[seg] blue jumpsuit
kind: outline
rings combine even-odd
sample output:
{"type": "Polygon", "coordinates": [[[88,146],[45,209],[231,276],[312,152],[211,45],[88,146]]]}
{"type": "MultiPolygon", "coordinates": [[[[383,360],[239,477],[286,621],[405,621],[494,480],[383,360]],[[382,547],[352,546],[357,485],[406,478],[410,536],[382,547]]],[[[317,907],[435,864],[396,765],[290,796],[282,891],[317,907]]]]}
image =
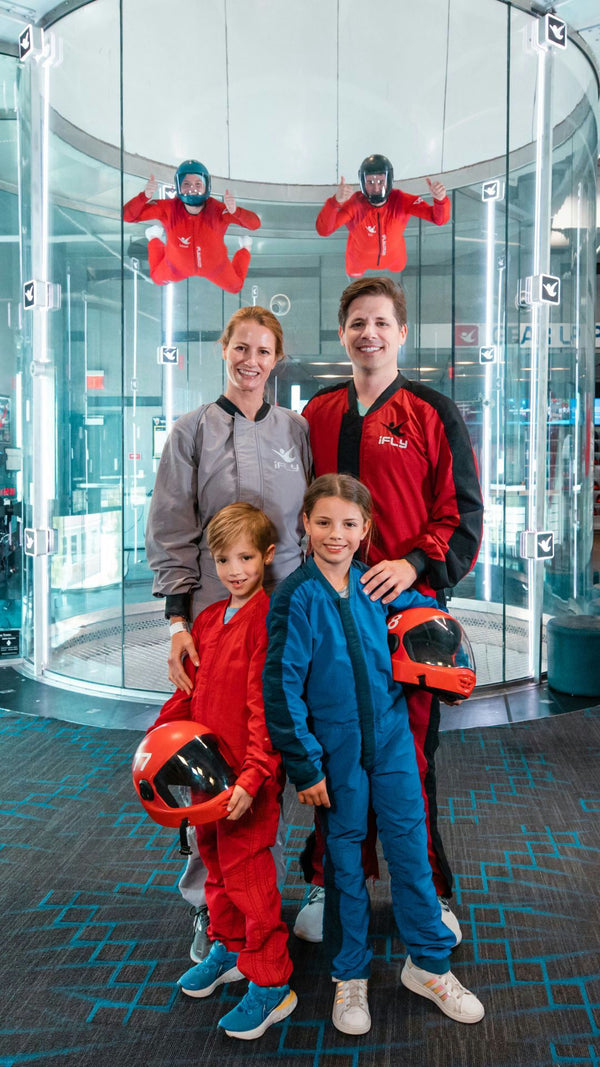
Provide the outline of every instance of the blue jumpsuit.
{"type": "Polygon", "coordinates": [[[311,558],[283,582],[272,596],[267,622],[269,641],[263,681],[266,720],[273,746],[282,753],[290,780],[299,791],[325,779],[332,808],[318,808],[325,840],[325,900],[324,939],[334,979],[367,978],[372,954],[368,939],[370,905],[361,858],[361,846],[366,836],[369,802],[375,811],[379,835],[390,874],[393,909],[399,931],[415,965],[439,974],[449,970],[449,955],[456,938],[441,921],[441,912],[428,859],[424,804],[405,698],[400,684],[393,681],[387,641],[386,617],[392,610],[438,604],[414,591],[404,592],[389,606],[368,599],[358,580],[367,567],[354,562],[350,569],[347,599],[336,592],[311,558]]]}

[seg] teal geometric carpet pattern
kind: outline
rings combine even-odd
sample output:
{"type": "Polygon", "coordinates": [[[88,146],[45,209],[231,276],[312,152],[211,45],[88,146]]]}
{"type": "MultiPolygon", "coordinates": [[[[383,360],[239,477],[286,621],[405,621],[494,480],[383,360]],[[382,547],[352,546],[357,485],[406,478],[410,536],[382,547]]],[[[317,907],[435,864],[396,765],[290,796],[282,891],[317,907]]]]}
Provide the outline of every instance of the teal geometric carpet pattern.
{"type": "MultiPolygon", "coordinates": [[[[176,886],[182,867],[175,833],[149,822],[132,789],[130,766],[140,735],[132,731],[104,730],[0,711],[0,897],[2,904],[0,1067],[39,1063],[40,1067],[239,1067],[251,1063],[304,1067],[545,1067],[600,1064],[600,713],[594,709],[520,724],[442,734],[438,762],[438,795],[443,839],[455,873],[454,906],[465,938],[453,955],[453,972],[483,1000],[487,1016],[475,1027],[453,1023],[428,1002],[404,989],[399,980],[405,953],[394,929],[386,877],[372,890],[374,956],[369,994],[373,1025],[370,1033],[357,1039],[339,1034],[330,1023],[332,989],[320,948],[290,938],[298,1005],[295,1013],[256,1042],[237,1042],[216,1030],[216,1020],[242,995],[244,983],[223,987],[205,1001],[192,1000],[179,994],[174,981],[188,967],[191,921],[176,886]]],[[[306,890],[296,862],[306,834],[307,813],[288,795],[287,875],[283,891],[284,916],[290,926],[306,890]]]]}

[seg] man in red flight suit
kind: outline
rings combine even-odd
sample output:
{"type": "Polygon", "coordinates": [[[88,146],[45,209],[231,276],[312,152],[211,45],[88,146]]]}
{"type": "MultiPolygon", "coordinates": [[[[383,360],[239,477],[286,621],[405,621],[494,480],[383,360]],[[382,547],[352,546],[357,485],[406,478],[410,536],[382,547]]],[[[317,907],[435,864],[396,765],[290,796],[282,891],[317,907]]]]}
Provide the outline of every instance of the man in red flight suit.
{"type": "Polygon", "coordinates": [[[192,276],[205,277],[226,291],[236,293],[241,290],[249,267],[251,238],[240,238],[241,247],[230,262],[223,237],[228,227],[234,223],[252,231],[260,226],[260,218],[253,212],[236,206],[235,197],[226,189],[223,204],[210,196],[210,174],[204,165],[195,160],[187,160],[178,167],[175,176],[176,198],[155,200],[158,184],[152,174],[144,191],[126,203],[123,209],[123,217],[126,222],[136,222],[154,218],[163,225],[151,227],[145,232],[149,238],[148,252],[151,279],[157,284],[179,281],[192,276]]]}
{"type": "Polygon", "coordinates": [[[433,198],[433,206],[426,202],[422,198],[393,189],[393,166],[386,157],[377,154],[367,157],[362,163],[358,174],[362,192],[353,193],[342,177],[336,194],[327,200],[316,219],[316,229],[321,236],[328,236],[343,225],[347,226],[349,233],[346,250],[346,272],[351,277],[361,276],[368,270],[387,270],[393,272],[402,272],[407,260],[404,232],[409,216],[417,216],[440,226],[447,223],[450,217],[450,203],[443,183],[426,179],[433,198]]]}
{"type": "MultiPolygon", "coordinates": [[[[353,281],[342,294],[339,311],[339,335],[353,367],[352,380],[321,390],[302,411],[308,422],[316,477],[331,472],[350,473],[364,482],[372,493],[376,532],[368,553],[370,568],[361,579],[368,595],[387,603],[409,586],[443,601],[443,590],[455,585],[474,567],[482,535],[483,507],[475,459],[466,426],[453,400],[423,384],[403,377],[397,366],[399,348],[406,340],[406,302],[401,288],[391,278],[374,276],[353,281]]],[[[425,690],[415,690],[406,694],[426,809],[430,866],[445,920],[460,940],[460,927],[446,904],[452,888],[452,875],[438,830],[434,755],[438,745],[439,701],[425,690]]],[[[322,890],[315,889],[297,918],[293,932],[308,941],[320,941],[322,890]]],[[[305,855],[305,872],[313,871],[313,886],[323,885],[319,850],[305,855]]]]}

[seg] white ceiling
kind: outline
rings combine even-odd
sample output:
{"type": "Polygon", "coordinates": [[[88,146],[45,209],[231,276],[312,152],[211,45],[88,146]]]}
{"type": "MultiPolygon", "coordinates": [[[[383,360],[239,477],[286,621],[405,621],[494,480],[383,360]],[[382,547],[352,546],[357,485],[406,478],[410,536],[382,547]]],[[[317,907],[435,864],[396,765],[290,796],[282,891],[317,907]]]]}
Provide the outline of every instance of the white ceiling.
{"type": "MultiPolygon", "coordinates": [[[[419,5],[390,4],[387,10],[385,38],[380,37],[380,20],[362,21],[363,0],[343,0],[344,17],[337,26],[336,0],[225,0],[198,0],[186,9],[183,36],[180,19],[164,17],[164,0],[123,0],[125,94],[123,98],[124,145],[130,174],[146,177],[149,160],[159,161],[154,170],[162,180],[170,180],[171,166],[182,158],[200,155],[223,180],[260,184],[260,197],[267,196],[263,184],[308,191],[335,184],[341,173],[355,183],[357,161],[375,149],[393,159],[396,180],[421,182],[412,192],[425,192],[422,175],[445,173],[448,186],[465,184],[460,169],[489,161],[492,177],[494,159],[503,159],[505,147],[506,6],[499,0],[420,0],[419,5]],[[423,46],[427,54],[427,77],[422,74],[423,46]],[[156,80],[166,63],[170,76],[156,80]]],[[[52,70],[51,107],[75,130],[86,131],[99,145],[119,146],[120,132],[118,0],[37,0],[24,4],[0,0],[0,37],[16,43],[25,23],[69,12],[57,25],[64,60],[52,70]]],[[[512,23],[511,79],[520,90],[510,121],[511,152],[532,142],[535,71],[524,36],[531,19],[517,8],[512,23]]],[[[578,49],[570,48],[561,68],[555,96],[555,122],[570,114],[588,82],[593,100],[596,87],[590,67],[578,49]]],[[[600,69],[600,0],[556,0],[556,11],[595,51],[600,69]]]]}
{"type": "MultiPolygon", "coordinates": [[[[596,62],[600,70],[600,5],[597,0],[555,0],[553,10],[581,35],[596,57],[596,62]]],[[[68,9],[72,6],[67,2],[57,4],[55,0],[30,0],[26,3],[18,3],[11,0],[0,0],[0,40],[16,44],[21,30],[26,23],[38,21],[55,9],[68,9]]],[[[302,5],[295,0],[287,0],[291,9],[302,5]]],[[[478,6],[477,0],[473,0],[474,12],[478,6]]],[[[446,4],[446,0],[441,0],[440,8],[446,4]]]]}
{"type": "Polygon", "coordinates": [[[57,6],[55,0],[36,0],[26,3],[17,3],[10,0],[0,0],[0,40],[16,45],[20,33],[26,24],[37,22],[50,11],[57,6]]]}
{"type": "Polygon", "coordinates": [[[600,70],[600,5],[597,0],[556,0],[554,7],[556,13],[573,29],[579,33],[595,56],[597,66],[600,70]]]}
{"type": "MultiPolygon", "coordinates": [[[[340,19],[336,0],[202,0],[186,8],[185,20],[164,17],[164,0],[123,0],[124,93],[120,98],[119,0],[96,0],[92,3],[32,4],[31,8],[0,0],[0,21],[16,41],[26,16],[71,12],[55,25],[63,60],[52,66],[50,97],[53,112],[74,131],[82,131],[114,153],[120,142],[121,118],[129,172],[145,177],[150,167],[163,181],[160,164],[168,171],[182,158],[206,158],[213,173],[231,181],[310,189],[336,184],[342,174],[355,183],[358,160],[376,150],[393,159],[396,181],[420,180],[419,192],[426,192],[422,176],[444,174],[448,185],[463,184],[462,170],[478,163],[491,169],[476,180],[494,176],[494,160],[503,163],[506,146],[506,6],[499,0],[420,0],[419,5],[389,4],[386,9],[386,34],[382,37],[380,20],[363,20],[364,0],[343,0],[340,19]],[[427,76],[423,76],[423,51],[427,52],[427,76]]],[[[518,88],[509,124],[511,153],[530,145],[533,138],[536,67],[527,39],[531,18],[517,7],[512,20],[510,67],[512,85],[518,88]]],[[[569,48],[557,71],[553,116],[556,125],[572,113],[582,97],[598,98],[592,69],[578,48],[569,48]]],[[[564,14],[573,14],[575,0],[564,0],[564,14]]],[[[584,14],[585,33],[592,33],[588,11],[584,14]]]]}

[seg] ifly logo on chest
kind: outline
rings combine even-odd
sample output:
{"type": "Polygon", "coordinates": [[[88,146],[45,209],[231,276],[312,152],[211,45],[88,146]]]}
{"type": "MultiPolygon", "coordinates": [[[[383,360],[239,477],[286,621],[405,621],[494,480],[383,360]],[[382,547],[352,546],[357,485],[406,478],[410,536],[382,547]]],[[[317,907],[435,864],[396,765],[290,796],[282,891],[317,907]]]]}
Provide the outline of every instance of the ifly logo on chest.
{"type": "Polygon", "coordinates": [[[296,460],[295,450],[295,446],[293,446],[287,450],[283,448],[279,449],[272,449],[277,459],[274,464],[275,469],[279,469],[281,468],[292,471],[299,471],[299,464],[296,460]]]}
{"type": "Polygon", "coordinates": [[[379,436],[378,441],[378,445],[390,445],[395,448],[406,449],[408,446],[408,442],[405,436],[402,432],[402,427],[406,424],[406,419],[394,425],[393,421],[388,424],[383,424],[388,433],[379,436]]]}
{"type": "Polygon", "coordinates": [[[389,445],[396,448],[405,449],[408,447],[408,441],[404,439],[395,440],[392,436],[384,435],[380,435],[378,439],[378,445],[389,445]]]}

